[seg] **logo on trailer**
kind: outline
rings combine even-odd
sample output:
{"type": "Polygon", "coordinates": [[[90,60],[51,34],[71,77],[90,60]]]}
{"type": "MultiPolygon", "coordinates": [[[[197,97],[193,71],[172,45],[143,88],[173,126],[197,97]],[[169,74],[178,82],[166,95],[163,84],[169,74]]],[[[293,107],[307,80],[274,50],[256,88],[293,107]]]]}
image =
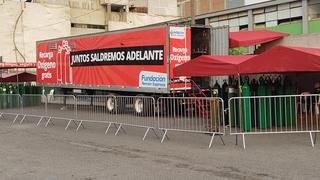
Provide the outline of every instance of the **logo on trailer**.
{"type": "Polygon", "coordinates": [[[63,40],[61,45],[58,45],[58,50],[56,62],[57,64],[57,83],[66,84],[71,84],[72,82],[72,69],[70,65],[70,58],[71,46],[69,46],[69,42],[65,40],[63,40]]]}
{"type": "Polygon", "coordinates": [[[167,88],[167,74],[165,73],[154,72],[148,71],[141,71],[139,75],[139,87],[143,87],[158,88],[167,88]]]}
{"type": "Polygon", "coordinates": [[[185,39],[186,33],[186,28],[184,27],[170,27],[170,38],[175,39],[185,39]]]}

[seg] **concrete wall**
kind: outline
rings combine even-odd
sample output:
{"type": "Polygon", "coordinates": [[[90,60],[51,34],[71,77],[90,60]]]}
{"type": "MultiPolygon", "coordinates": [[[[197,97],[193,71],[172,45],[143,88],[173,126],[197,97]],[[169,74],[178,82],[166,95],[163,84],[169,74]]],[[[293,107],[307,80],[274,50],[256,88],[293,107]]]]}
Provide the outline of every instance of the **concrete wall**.
{"type": "Polygon", "coordinates": [[[260,3],[268,1],[271,1],[269,0],[245,0],[245,5],[256,4],[256,3],[260,3]]]}
{"type": "MultiPolygon", "coordinates": [[[[36,56],[35,48],[37,40],[41,40],[68,36],[72,35],[87,34],[105,31],[104,27],[106,24],[106,7],[101,5],[99,0],[34,0],[35,3],[26,3],[17,1],[9,0],[4,1],[0,0],[0,38],[2,42],[0,44],[0,56],[3,56],[3,62],[23,62],[24,60],[28,62],[36,62],[36,56]],[[13,35],[15,23],[23,9],[23,12],[18,21],[15,34],[15,40],[17,48],[22,55],[17,52],[13,40],[13,35]]],[[[140,3],[147,2],[150,14],[136,13],[128,13],[126,17],[122,19],[119,14],[111,13],[111,20],[109,26],[109,30],[115,30],[148,25],[175,19],[178,18],[170,15],[177,15],[177,6],[176,1],[168,0],[141,0],[140,3]],[[163,14],[166,16],[161,16],[156,14],[163,14]]],[[[113,2],[118,2],[118,0],[114,0],[113,2]]],[[[123,2],[129,3],[125,0],[123,2]]]]}
{"type": "Polygon", "coordinates": [[[148,14],[151,15],[155,15],[172,16],[177,16],[178,14],[177,5],[177,1],[175,0],[148,0],[148,14]]]}
{"type": "Polygon", "coordinates": [[[129,7],[131,5],[135,7],[148,7],[148,0],[129,0],[129,7]]]}
{"type": "MultiPolygon", "coordinates": [[[[221,11],[225,9],[225,0],[195,0],[195,14],[198,15],[211,12],[221,11]]],[[[178,0],[178,7],[179,5],[178,11],[178,15],[186,17],[191,15],[190,12],[190,0],[178,0]]]]}
{"type": "Polygon", "coordinates": [[[79,35],[88,34],[95,33],[104,32],[106,31],[102,29],[98,29],[82,28],[72,27],[71,30],[71,34],[69,35],[79,35]]]}
{"type": "Polygon", "coordinates": [[[12,1],[5,1],[0,7],[0,22],[1,26],[0,31],[0,38],[2,42],[0,44],[0,56],[3,56],[3,62],[23,62],[23,58],[15,51],[15,47],[13,42],[13,38],[15,23],[18,19],[18,23],[16,28],[15,37],[16,46],[25,58],[26,62],[35,62],[36,58],[35,45],[36,47],[36,41],[46,39],[59,37],[64,36],[68,36],[70,33],[70,8],[63,6],[58,6],[50,5],[50,8],[36,3],[23,3],[12,1]],[[21,9],[23,9],[23,12],[19,21],[18,18],[21,12],[21,9]]]}
{"type": "Polygon", "coordinates": [[[226,3],[226,9],[228,9],[244,6],[245,4],[245,0],[227,0],[225,1],[226,3]]]}
{"type": "Polygon", "coordinates": [[[113,4],[122,5],[128,5],[129,4],[129,0],[100,0],[101,3],[113,4]]]}
{"type": "Polygon", "coordinates": [[[285,37],[282,39],[268,43],[264,44],[259,48],[257,52],[260,53],[271,48],[279,45],[290,46],[308,47],[313,48],[320,48],[320,44],[319,41],[320,37],[320,33],[313,33],[309,34],[297,35],[292,35],[285,37]]]}
{"type": "Polygon", "coordinates": [[[71,8],[88,9],[96,9],[100,8],[100,0],[33,0],[33,2],[40,3],[47,6],[54,5],[58,5],[67,6],[71,8]]]}
{"type": "Polygon", "coordinates": [[[109,29],[110,31],[124,29],[131,28],[153,24],[159,23],[171,20],[177,19],[177,17],[169,16],[162,16],[150,15],[142,13],[127,13],[127,21],[125,22],[113,21],[109,21],[109,29]]]}
{"type": "Polygon", "coordinates": [[[105,25],[105,9],[101,7],[101,8],[98,9],[94,11],[90,10],[75,8],[70,8],[71,22],[73,23],[90,24],[101,25],[105,25]]]}

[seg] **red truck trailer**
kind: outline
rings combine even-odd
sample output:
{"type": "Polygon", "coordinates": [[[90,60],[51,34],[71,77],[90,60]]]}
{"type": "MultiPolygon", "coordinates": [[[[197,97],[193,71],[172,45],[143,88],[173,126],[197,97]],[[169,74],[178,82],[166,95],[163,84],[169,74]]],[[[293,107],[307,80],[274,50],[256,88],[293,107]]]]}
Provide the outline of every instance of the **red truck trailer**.
{"type": "Polygon", "coordinates": [[[199,27],[181,26],[166,24],[157,25],[125,30],[67,37],[39,41],[36,43],[37,63],[37,84],[46,87],[58,87],[67,90],[77,89],[95,94],[95,92],[106,92],[103,94],[142,95],[165,96],[180,90],[186,91],[191,88],[190,83],[186,83],[173,78],[173,68],[188,61],[193,57],[204,54],[209,54],[210,46],[210,28],[203,26],[199,27]]]}

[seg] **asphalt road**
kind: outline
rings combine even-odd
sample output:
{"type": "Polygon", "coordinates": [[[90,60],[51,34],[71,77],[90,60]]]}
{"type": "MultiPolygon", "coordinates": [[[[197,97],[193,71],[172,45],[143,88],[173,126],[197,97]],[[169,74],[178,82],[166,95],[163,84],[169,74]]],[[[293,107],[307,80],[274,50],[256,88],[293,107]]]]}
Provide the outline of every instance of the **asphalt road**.
{"type": "Polygon", "coordinates": [[[103,180],[107,179],[118,180],[128,179],[147,180],[154,179],[177,180],[224,179],[300,179],[320,179],[320,145],[316,144],[315,148],[311,148],[309,134],[266,135],[246,136],[247,149],[243,150],[241,145],[235,146],[235,137],[225,136],[224,138],[226,145],[222,145],[218,136],[214,141],[212,149],[207,148],[211,136],[202,134],[167,132],[170,139],[161,144],[154,134],[150,133],[145,141],[141,140],[145,129],[125,127],[126,133],[120,132],[118,136],[114,136],[115,128],[110,129],[109,135],[104,134],[106,124],[84,124],[85,128],[75,132],[75,125],[71,125],[69,130],[63,131],[67,121],[55,121],[46,128],[43,123],[36,127],[37,119],[26,119],[22,125],[16,124],[10,127],[11,117],[5,117],[0,120],[0,179],[9,180],[62,180],[103,180]]]}

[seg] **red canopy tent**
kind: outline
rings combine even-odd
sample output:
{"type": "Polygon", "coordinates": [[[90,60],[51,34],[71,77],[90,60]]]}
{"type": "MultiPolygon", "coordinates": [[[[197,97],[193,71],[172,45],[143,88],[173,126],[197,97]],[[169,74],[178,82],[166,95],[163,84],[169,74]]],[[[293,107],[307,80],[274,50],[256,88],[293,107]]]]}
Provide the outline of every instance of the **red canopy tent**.
{"type": "MultiPolygon", "coordinates": [[[[6,72],[0,73],[0,82],[27,82],[36,81],[36,76],[35,74],[23,71],[16,71],[14,72],[6,72]]],[[[0,63],[0,69],[7,69],[24,68],[22,69],[31,68],[36,68],[36,63],[28,62],[4,62],[0,63]]]]}
{"type": "Polygon", "coordinates": [[[36,63],[24,62],[11,62],[13,63],[9,62],[2,62],[4,63],[0,63],[0,69],[4,69],[17,68],[36,68],[36,63]]]}
{"type": "Polygon", "coordinates": [[[276,40],[288,35],[288,34],[266,30],[256,30],[252,31],[246,31],[234,32],[230,32],[230,36],[229,38],[230,44],[230,48],[242,47],[251,46],[258,44],[260,44],[276,40]]]}
{"type": "Polygon", "coordinates": [[[34,73],[26,72],[12,72],[10,73],[4,73],[0,74],[1,75],[0,78],[0,82],[29,82],[36,81],[36,75],[34,73]]]}
{"type": "Polygon", "coordinates": [[[240,64],[239,68],[240,74],[246,74],[269,73],[277,73],[298,72],[320,72],[320,49],[314,48],[293,47],[285,46],[277,46],[247,61],[240,64]]]}
{"type": "Polygon", "coordinates": [[[201,56],[179,66],[174,69],[174,76],[215,76],[226,75],[249,74],[279,73],[294,72],[320,72],[320,49],[312,48],[292,47],[282,46],[278,46],[258,55],[248,55],[226,56],[201,56]]]}
{"type": "Polygon", "coordinates": [[[239,64],[240,64],[256,56],[254,55],[238,55],[222,56],[218,56],[202,55],[188,62],[177,67],[173,69],[175,77],[176,76],[213,76],[230,75],[234,75],[238,74],[239,70],[239,64]]]}

